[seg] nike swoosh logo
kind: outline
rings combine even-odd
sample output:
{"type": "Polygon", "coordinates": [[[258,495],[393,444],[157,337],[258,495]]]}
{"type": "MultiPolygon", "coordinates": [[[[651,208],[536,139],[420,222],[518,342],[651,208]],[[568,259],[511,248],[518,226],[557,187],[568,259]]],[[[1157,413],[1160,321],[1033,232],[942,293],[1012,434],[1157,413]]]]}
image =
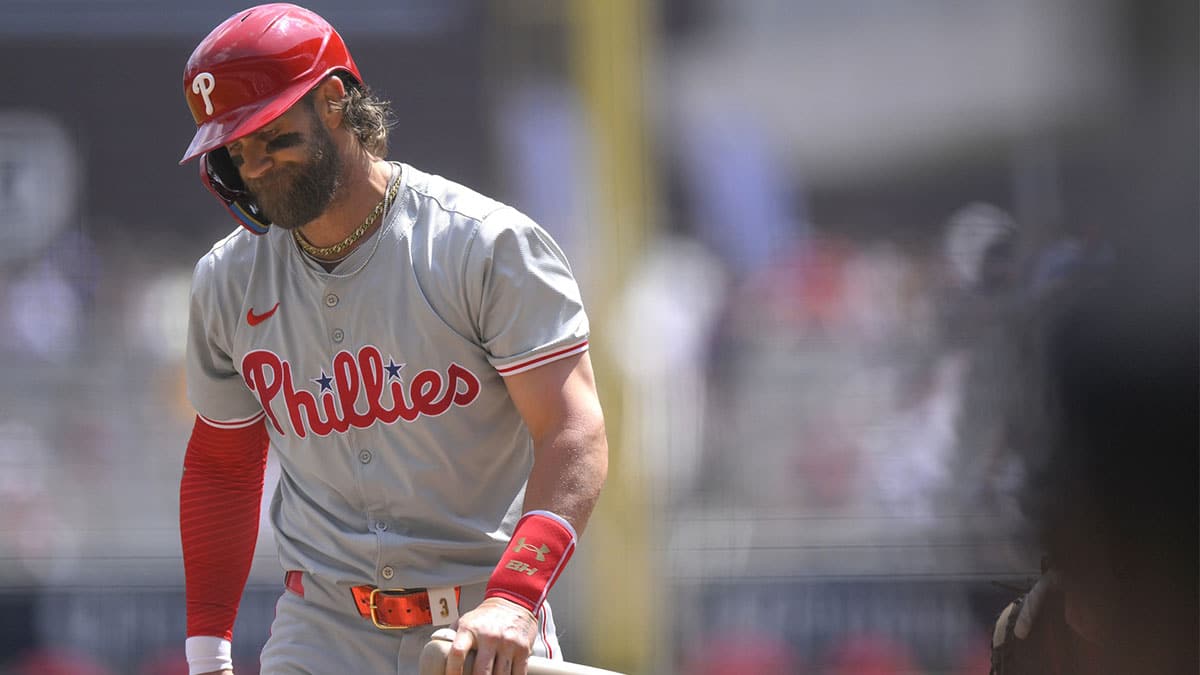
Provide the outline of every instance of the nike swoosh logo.
{"type": "Polygon", "coordinates": [[[249,325],[254,326],[259,324],[272,316],[278,308],[280,303],[278,302],[271,309],[261,314],[254,314],[252,306],[248,311],[246,318],[249,325]]]}

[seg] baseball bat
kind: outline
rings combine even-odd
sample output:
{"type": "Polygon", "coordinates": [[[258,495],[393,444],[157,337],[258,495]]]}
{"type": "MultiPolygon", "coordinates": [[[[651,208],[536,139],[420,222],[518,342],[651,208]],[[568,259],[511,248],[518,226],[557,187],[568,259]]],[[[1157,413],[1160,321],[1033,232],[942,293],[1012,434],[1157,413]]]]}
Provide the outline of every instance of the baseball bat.
{"type": "MultiPolygon", "coordinates": [[[[612,671],[576,664],[551,660],[531,655],[527,663],[527,675],[622,675],[612,671]]],[[[420,675],[444,675],[447,657],[450,650],[452,640],[436,635],[424,646],[421,656],[419,671],[420,675]]],[[[464,672],[469,673],[474,664],[474,650],[467,655],[464,666],[464,672]]]]}

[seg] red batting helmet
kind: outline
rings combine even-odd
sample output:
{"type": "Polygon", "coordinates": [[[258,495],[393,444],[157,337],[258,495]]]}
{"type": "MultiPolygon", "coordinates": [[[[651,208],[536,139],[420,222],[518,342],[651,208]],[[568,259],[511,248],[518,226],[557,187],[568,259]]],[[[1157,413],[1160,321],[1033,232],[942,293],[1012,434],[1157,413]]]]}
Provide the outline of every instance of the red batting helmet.
{"type": "Polygon", "coordinates": [[[341,37],[329,23],[315,13],[293,4],[274,3],[257,6],[238,12],[216,27],[195,49],[185,67],[183,82],[185,96],[198,128],[180,163],[202,155],[200,171],[203,182],[221,199],[240,223],[258,235],[266,231],[267,223],[263,222],[222,147],[255,131],[279,117],[330,74],[339,71],[349,73],[357,84],[363,80],[341,37]]]}
{"type": "Polygon", "coordinates": [[[362,78],[342,39],[330,24],[313,12],[291,4],[277,3],[256,6],[237,13],[215,28],[196,48],[187,62],[183,82],[185,95],[198,129],[180,163],[251,133],[281,115],[328,75],[339,70],[347,71],[360,83],[362,78]]]}

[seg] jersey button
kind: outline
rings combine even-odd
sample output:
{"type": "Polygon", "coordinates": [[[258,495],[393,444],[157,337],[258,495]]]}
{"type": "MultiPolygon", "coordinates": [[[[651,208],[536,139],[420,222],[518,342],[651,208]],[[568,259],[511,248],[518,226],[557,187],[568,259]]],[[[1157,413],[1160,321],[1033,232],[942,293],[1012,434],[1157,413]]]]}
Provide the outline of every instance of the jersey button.
{"type": "Polygon", "coordinates": [[[394,575],[394,569],[390,566],[384,566],[381,570],[381,575],[383,579],[388,580],[392,579],[394,575]]]}
{"type": "Polygon", "coordinates": [[[344,338],[344,331],[341,329],[335,329],[332,333],[332,338],[335,343],[341,343],[344,338]]]}
{"type": "Polygon", "coordinates": [[[372,459],[372,453],[368,450],[365,449],[360,452],[359,457],[360,462],[364,464],[370,463],[372,459]]]}
{"type": "Polygon", "coordinates": [[[333,307],[337,305],[339,301],[339,299],[337,295],[333,293],[329,293],[325,298],[325,303],[327,307],[333,307]]]}

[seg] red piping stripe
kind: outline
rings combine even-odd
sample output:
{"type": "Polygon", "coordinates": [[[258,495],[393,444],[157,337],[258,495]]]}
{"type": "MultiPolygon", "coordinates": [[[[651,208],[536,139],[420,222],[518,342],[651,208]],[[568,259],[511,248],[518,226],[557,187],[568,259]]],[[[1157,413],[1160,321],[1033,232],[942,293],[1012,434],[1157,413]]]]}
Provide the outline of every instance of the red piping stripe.
{"type": "Polygon", "coordinates": [[[554,658],[553,650],[548,638],[547,625],[549,618],[545,604],[539,609],[539,613],[542,615],[541,628],[541,635],[547,651],[547,658],[554,658]]]}
{"type": "Polygon", "coordinates": [[[253,416],[242,420],[219,421],[208,418],[202,415],[198,415],[207,425],[219,429],[223,429],[227,430],[244,428],[253,425],[265,416],[265,411],[261,411],[253,416]]]}
{"type": "Polygon", "coordinates": [[[504,368],[497,368],[497,372],[502,375],[506,373],[566,354],[574,350],[580,349],[588,345],[588,341],[585,340],[580,343],[553,353],[544,355],[527,361],[511,365],[504,368]]]}

